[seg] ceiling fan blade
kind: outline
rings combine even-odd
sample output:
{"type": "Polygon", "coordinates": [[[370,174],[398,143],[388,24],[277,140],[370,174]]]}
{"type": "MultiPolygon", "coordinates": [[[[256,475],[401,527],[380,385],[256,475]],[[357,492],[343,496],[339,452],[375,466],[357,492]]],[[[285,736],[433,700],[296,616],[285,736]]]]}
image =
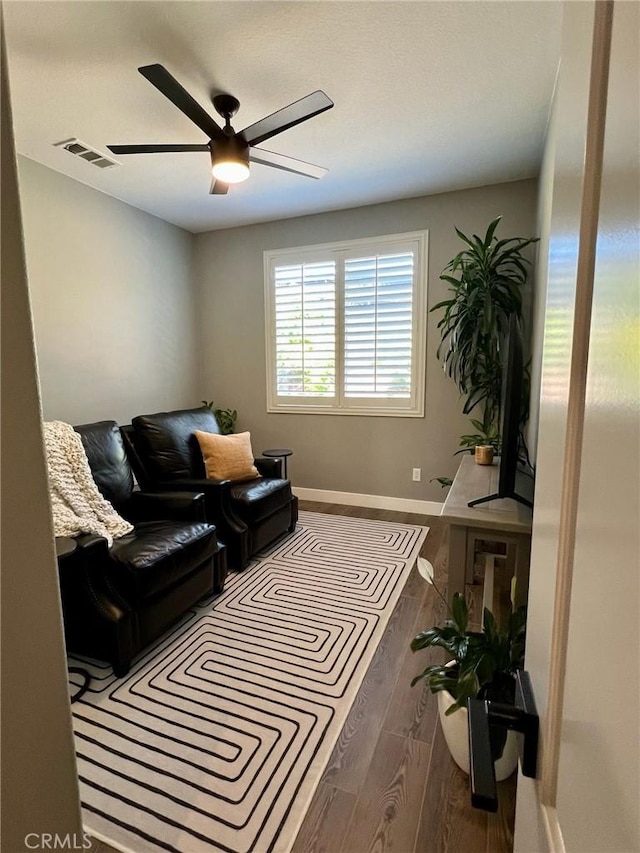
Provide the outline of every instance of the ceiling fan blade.
{"type": "Polygon", "coordinates": [[[271,137],[331,108],[334,104],[323,91],[318,90],[310,94],[249,126],[241,132],[244,137],[250,145],[257,145],[271,137]]]}
{"type": "Polygon", "coordinates": [[[210,190],[210,194],[227,194],[229,189],[229,185],[220,181],[219,181],[214,178],[212,182],[210,190]]]}
{"type": "Polygon", "coordinates": [[[115,154],[123,155],[130,154],[157,153],[209,151],[209,145],[205,144],[180,144],[174,145],[170,144],[162,145],[144,145],[107,145],[106,147],[115,154]]]}
{"type": "Polygon", "coordinates": [[[160,63],[138,68],[139,72],[201,129],[211,139],[217,139],[226,138],[222,130],[214,120],[160,63]]]}
{"type": "Polygon", "coordinates": [[[322,178],[329,170],[323,167],[312,164],[273,152],[259,148],[254,148],[250,150],[249,159],[254,162],[297,174],[306,176],[317,179],[322,178]]]}

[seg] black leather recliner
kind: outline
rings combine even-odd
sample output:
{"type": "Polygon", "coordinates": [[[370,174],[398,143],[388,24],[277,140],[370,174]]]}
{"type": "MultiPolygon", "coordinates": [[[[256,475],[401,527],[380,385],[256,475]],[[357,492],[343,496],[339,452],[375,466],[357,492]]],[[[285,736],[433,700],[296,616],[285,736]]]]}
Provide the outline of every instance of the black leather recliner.
{"type": "Polygon", "coordinates": [[[195,431],[221,433],[214,413],[207,407],[137,416],[130,426],[122,428],[134,470],[139,482],[144,489],[204,491],[207,520],[215,524],[220,538],[226,545],[229,568],[237,570],[244,568],[252,555],[285,533],[294,531],[298,516],[298,499],[292,494],[290,482],[281,478],[282,462],[278,459],[257,458],[254,462],[262,478],[240,482],[207,479],[202,455],[195,431]]]}
{"type": "Polygon", "coordinates": [[[202,597],[222,592],[226,574],[225,548],[217,541],[216,528],[204,520],[204,494],[182,491],[150,495],[134,489],[134,480],[118,424],[112,420],[74,427],[81,437],[96,486],[118,513],[134,525],[134,531],[115,540],[109,549],[104,538],[91,534],[76,536],[77,549],[60,564],[61,589],[67,646],[69,651],[108,661],[118,677],[126,674],[135,655],[160,635],[202,597]]]}

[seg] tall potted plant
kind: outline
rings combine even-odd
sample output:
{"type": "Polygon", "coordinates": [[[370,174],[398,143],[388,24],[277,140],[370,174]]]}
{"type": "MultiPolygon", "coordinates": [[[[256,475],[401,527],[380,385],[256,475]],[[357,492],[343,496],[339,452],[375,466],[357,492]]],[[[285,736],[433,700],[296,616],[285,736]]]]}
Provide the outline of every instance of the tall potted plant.
{"type": "MultiPolygon", "coordinates": [[[[523,249],[536,242],[537,238],[514,237],[498,240],[494,233],[503,217],[499,216],[491,222],[484,237],[468,236],[457,228],[456,232],[466,246],[447,265],[440,278],[448,284],[450,296],[432,307],[431,311],[444,311],[437,325],[441,338],[437,353],[446,372],[456,383],[463,398],[463,412],[468,415],[479,406],[481,416],[472,421],[477,439],[499,446],[498,436],[501,396],[502,364],[501,344],[512,313],[522,317],[522,289],[527,280],[530,262],[523,254],[523,249]]],[[[464,436],[460,446],[469,448],[469,436],[464,436]]],[[[526,422],[527,413],[525,405],[521,421],[526,422]]]]}

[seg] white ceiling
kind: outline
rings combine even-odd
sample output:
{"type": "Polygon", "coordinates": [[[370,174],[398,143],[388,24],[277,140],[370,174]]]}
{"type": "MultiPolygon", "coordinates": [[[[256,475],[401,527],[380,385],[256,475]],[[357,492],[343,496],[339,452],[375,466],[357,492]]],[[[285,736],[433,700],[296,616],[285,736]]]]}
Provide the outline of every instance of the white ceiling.
{"type": "Polygon", "coordinates": [[[319,2],[248,0],[241,2],[89,2],[85,0],[42,2],[13,1],[4,4],[8,56],[17,149],[21,154],[179,226],[196,232],[524,178],[537,174],[558,58],[562,4],[555,0],[539,2],[319,2]],[[329,174],[319,181],[254,164],[248,181],[231,188],[228,196],[209,196],[210,164],[207,153],[118,156],[119,167],[101,171],[52,144],[74,136],[107,155],[106,144],[207,142],[202,132],[136,71],[138,66],[160,62],[216,118],[209,96],[225,90],[242,102],[234,123],[236,131],[314,90],[323,89],[335,103],[335,108],[267,141],[265,148],[330,168],[329,174]]]}

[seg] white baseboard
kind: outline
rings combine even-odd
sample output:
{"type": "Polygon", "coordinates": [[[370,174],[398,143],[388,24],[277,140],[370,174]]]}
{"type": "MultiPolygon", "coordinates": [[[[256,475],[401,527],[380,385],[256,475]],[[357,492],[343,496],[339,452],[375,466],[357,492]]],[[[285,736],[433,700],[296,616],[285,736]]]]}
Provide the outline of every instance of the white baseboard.
{"type": "Polygon", "coordinates": [[[440,515],[443,504],[439,502],[410,499],[379,495],[372,495],[296,487],[292,489],[299,499],[320,502],[389,510],[427,515],[440,515]]]}

